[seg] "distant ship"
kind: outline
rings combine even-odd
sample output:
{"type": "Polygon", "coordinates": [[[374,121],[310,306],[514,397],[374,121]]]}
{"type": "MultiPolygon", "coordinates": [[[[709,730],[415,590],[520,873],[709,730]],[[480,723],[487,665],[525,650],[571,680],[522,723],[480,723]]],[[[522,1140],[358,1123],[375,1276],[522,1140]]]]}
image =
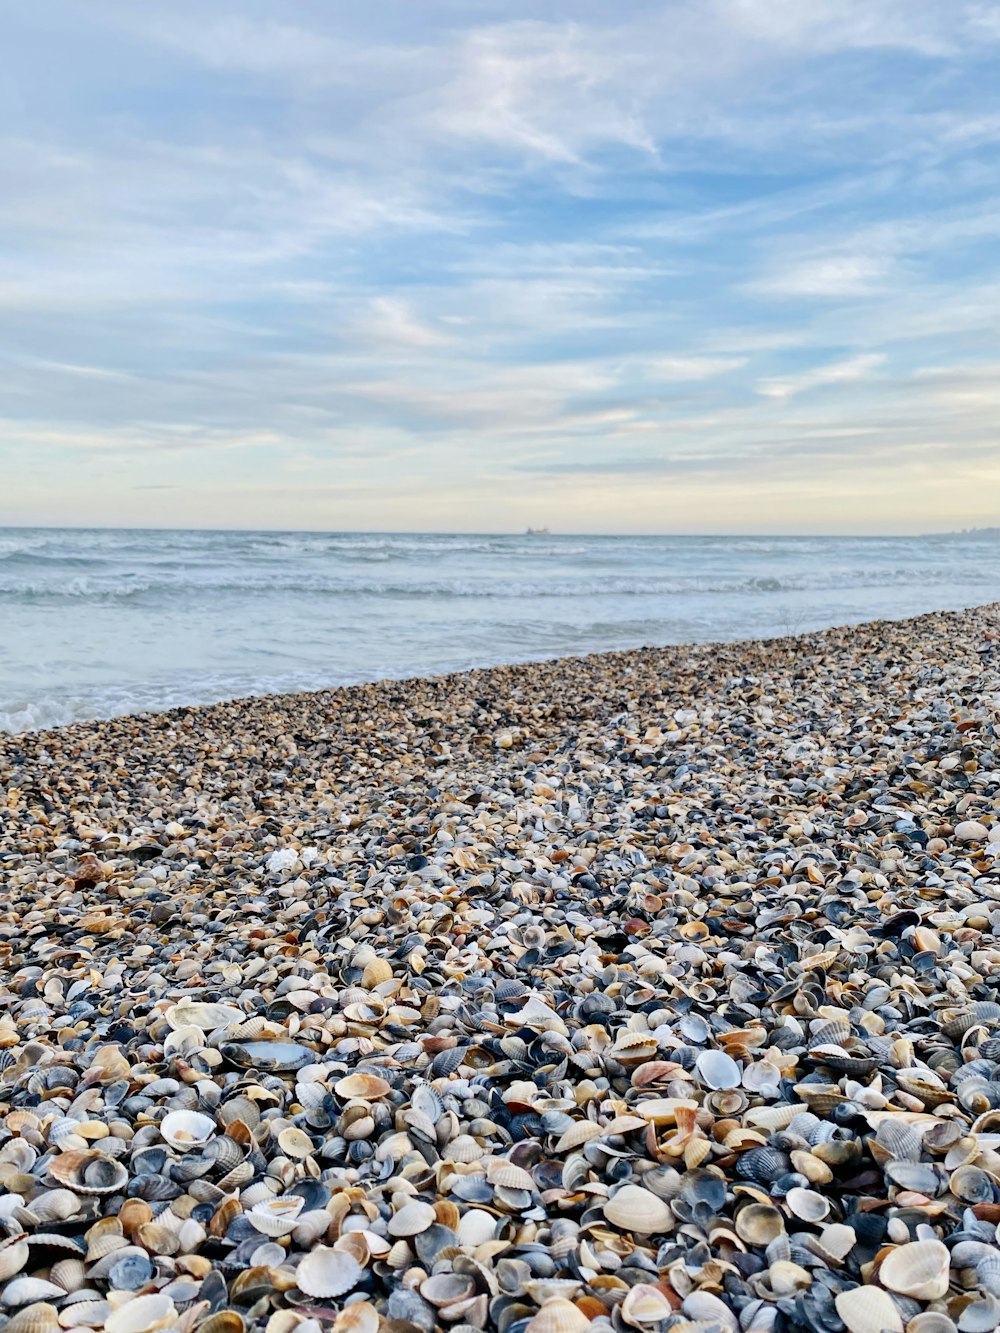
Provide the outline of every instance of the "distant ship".
{"type": "Polygon", "coordinates": [[[535,528],[530,527],[526,531],[526,535],[533,536],[550,535],[550,529],[546,527],[535,528]]]}

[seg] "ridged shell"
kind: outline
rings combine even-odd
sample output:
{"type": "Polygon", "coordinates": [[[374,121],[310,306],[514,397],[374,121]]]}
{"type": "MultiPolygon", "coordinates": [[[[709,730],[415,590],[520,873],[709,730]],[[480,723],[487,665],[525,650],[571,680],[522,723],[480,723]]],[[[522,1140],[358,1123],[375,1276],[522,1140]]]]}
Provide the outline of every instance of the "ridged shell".
{"type": "Polygon", "coordinates": [[[673,1315],[673,1308],[664,1292],[653,1284],[639,1283],[629,1290],[621,1306],[621,1315],[625,1322],[635,1327],[642,1328],[649,1324],[657,1324],[673,1315]]]}
{"type": "Polygon", "coordinates": [[[64,1221],[77,1215],[80,1211],[80,1198],[71,1190],[63,1187],[43,1192],[31,1201],[28,1210],[33,1218],[40,1223],[55,1221],[64,1221]]]}
{"type": "Polygon", "coordinates": [[[57,1309],[53,1304],[41,1302],[25,1307],[12,1316],[4,1325],[4,1333],[60,1333],[57,1309]]]}
{"type": "Polygon", "coordinates": [[[389,1219],[388,1228],[389,1236],[406,1238],[427,1230],[437,1219],[433,1206],[421,1200],[414,1199],[407,1202],[389,1219]]]}
{"type": "Polygon", "coordinates": [[[160,1293],[135,1297],[109,1315],[105,1325],[105,1333],[152,1333],[156,1330],[172,1326],[177,1317],[177,1310],[169,1297],[160,1293]]]}
{"type": "Polygon", "coordinates": [[[22,1270],[28,1262],[29,1254],[29,1247],[22,1234],[9,1237],[0,1242],[0,1281],[4,1281],[22,1270]]]}
{"type": "Polygon", "coordinates": [[[245,1214],[246,1220],[258,1231],[273,1238],[291,1234],[297,1225],[297,1219],[304,1206],[304,1200],[296,1194],[275,1198],[267,1202],[258,1203],[245,1214]]]}
{"type": "Polygon", "coordinates": [[[639,1186],[626,1184],[604,1203],[604,1216],[616,1226],[639,1235],[648,1235],[670,1231],[673,1225],[673,1215],[668,1205],[651,1192],[639,1186]]]}
{"type": "Polygon", "coordinates": [[[360,1281],[363,1271],[360,1264],[350,1255],[326,1246],[318,1246],[302,1259],[295,1272],[296,1282],[300,1290],[308,1295],[320,1298],[328,1298],[340,1296],[351,1290],[360,1281]]]}
{"type": "Polygon", "coordinates": [[[565,1299],[560,1298],[547,1301],[527,1324],[525,1333],[582,1333],[590,1324],[589,1318],[571,1302],[565,1299]]]}
{"type": "Polygon", "coordinates": [[[129,1180],[129,1173],[123,1165],[94,1151],[74,1151],[61,1153],[48,1164],[48,1174],[64,1185],[71,1188],[73,1192],[91,1195],[110,1194],[125,1188],[129,1180]]]}
{"type": "Polygon", "coordinates": [[[59,1285],[48,1280],[32,1276],[22,1276],[14,1278],[6,1284],[0,1297],[2,1304],[11,1308],[42,1302],[47,1302],[63,1298],[66,1293],[59,1285]]]}
{"type": "Polygon", "coordinates": [[[898,1308],[888,1293],[880,1288],[869,1285],[863,1285],[838,1294],[835,1299],[836,1311],[850,1333],[903,1333],[903,1321],[898,1308]]]}
{"type": "Polygon", "coordinates": [[[891,1251],[882,1262],[878,1274],[879,1281],[891,1290],[918,1300],[930,1301],[942,1297],[947,1293],[949,1284],[950,1256],[947,1247],[936,1239],[904,1244],[891,1251]]]}

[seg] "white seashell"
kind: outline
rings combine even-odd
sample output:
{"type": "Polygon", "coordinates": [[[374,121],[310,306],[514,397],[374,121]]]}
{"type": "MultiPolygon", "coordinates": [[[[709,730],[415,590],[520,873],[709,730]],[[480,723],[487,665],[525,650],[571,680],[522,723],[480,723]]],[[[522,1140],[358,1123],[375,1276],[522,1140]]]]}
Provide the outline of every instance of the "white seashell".
{"type": "Polygon", "coordinates": [[[160,1135],[171,1147],[183,1151],[202,1146],[212,1138],[216,1131],[215,1121],[210,1117],[201,1113],[187,1110],[179,1110],[168,1113],[159,1124],[160,1135]]]}
{"type": "Polygon", "coordinates": [[[15,1278],[6,1284],[0,1299],[3,1305],[11,1308],[38,1302],[48,1302],[64,1298],[66,1294],[65,1290],[57,1284],[45,1279],[29,1276],[15,1278]]]}
{"type": "Polygon", "coordinates": [[[899,1310],[889,1293],[875,1286],[863,1285],[838,1294],[835,1299],[835,1309],[850,1333],[903,1333],[903,1321],[899,1310]]]}
{"type": "Polygon", "coordinates": [[[650,1191],[636,1185],[626,1184],[605,1202],[603,1210],[606,1218],[616,1226],[639,1235],[647,1235],[659,1232],[670,1232],[673,1227],[673,1215],[668,1205],[650,1191]]]}
{"type": "Polygon", "coordinates": [[[171,1299],[161,1294],[152,1294],[133,1298],[109,1315],[105,1323],[105,1333],[153,1333],[157,1330],[172,1327],[177,1317],[177,1311],[171,1299]]]}
{"type": "MultiPolygon", "coordinates": [[[[738,1333],[740,1325],[739,1320],[730,1307],[716,1295],[708,1291],[698,1290],[693,1292],[684,1299],[681,1311],[692,1321],[701,1321],[732,1330],[732,1333],[738,1333]]],[[[668,1310],[661,1318],[666,1318],[672,1312],[668,1310]]],[[[651,1288],[662,1296],[658,1288],[651,1288]]],[[[664,1304],[669,1304],[663,1296],[664,1304]]],[[[625,1313],[623,1304],[623,1317],[625,1313]]]]}
{"type": "Polygon", "coordinates": [[[436,1215],[432,1206],[418,1199],[409,1201],[390,1218],[388,1225],[389,1235],[396,1237],[409,1237],[424,1231],[433,1224],[436,1215]]]}
{"type": "Polygon", "coordinates": [[[469,1249],[473,1249],[480,1244],[494,1239],[496,1235],[497,1218],[481,1209],[470,1208],[460,1219],[456,1234],[460,1245],[469,1249]]]}
{"type": "Polygon", "coordinates": [[[0,1281],[5,1280],[22,1270],[28,1262],[29,1254],[29,1247],[23,1235],[17,1235],[6,1239],[0,1243],[0,1281]]]}
{"type": "Polygon", "coordinates": [[[901,1245],[890,1252],[882,1262],[878,1274],[879,1281],[891,1290],[918,1300],[930,1301],[941,1298],[947,1293],[949,1285],[950,1255],[946,1246],[938,1240],[923,1240],[901,1245]]]}
{"type": "Polygon", "coordinates": [[[318,1245],[300,1261],[295,1274],[297,1285],[305,1294],[316,1297],[334,1297],[342,1295],[350,1290],[360,1281],[363,1270],[357,1260],[345,1252],[318,1245]]]}
{"type": "Polygon", "coordinates": [[[641,1328],[648,1324],[658,1324],[673,1314],[673,1309],[665,1294],[657,1287],[651,1284],[640,1283],[630,1288],[621,1306],[621,1315],[624,1321],[634,1327],[641,1328]]]}
{"type": "Polygon", "coordinates": [[[735,1060],[724,1052],[717,1050],[707,1050],[700,1053],[696,1062],[696,1069],[703,1083],[714,1090],[738,1088],[740,1086],[742,1075],[740,1067],[735,1060]]]}
{"type": "Polygon", "coordinates": [[[258,1203],[244,1215],[254,1228],[264,1234],[275,1238],[290,1234],[295,1230],[298,1218],[304,1206],[304,1200],[298,1196],[291,1195],[277,1197],[266,1202],[258,1203]]]}
{"type": "Polygon", "coordinates": [[[182,1001],[166,1009],[165,1019],[174,1032],[190,1026],[204,1033],[236,1024],[246,1017],[243,1011],[233,1006],[223,1004],[182,1001]]]}

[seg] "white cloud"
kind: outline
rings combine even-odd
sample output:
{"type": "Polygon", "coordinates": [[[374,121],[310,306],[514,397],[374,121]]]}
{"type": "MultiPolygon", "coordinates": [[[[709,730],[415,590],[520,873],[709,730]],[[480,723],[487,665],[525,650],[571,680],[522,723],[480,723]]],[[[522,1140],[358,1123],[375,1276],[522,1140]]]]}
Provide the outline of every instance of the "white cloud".
{"type": "Polygon", "coordinates": [[[808,391],[818,388],[870,379],[886,359],[880,354],[864,354],[845,360],[819,366],[792,376],[757,381],[757,393],[765,397],[781,400],[786,400],[808,391]]]}
{"type": "Polygon", "coordinates": [[[746,364],[746,358],[694,356],[658,358],[648,364],[647,373],[649,378],[665,382],[699,381],[714,378],[740,368],[746,364]]]}

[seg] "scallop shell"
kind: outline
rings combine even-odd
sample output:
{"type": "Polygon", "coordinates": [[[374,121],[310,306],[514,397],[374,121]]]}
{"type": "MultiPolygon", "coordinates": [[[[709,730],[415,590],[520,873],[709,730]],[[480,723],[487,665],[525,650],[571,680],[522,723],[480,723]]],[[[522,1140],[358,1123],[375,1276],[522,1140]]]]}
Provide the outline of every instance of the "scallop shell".
{"type": "Polygon", "coordinates": [[[326,1246],[318,1246],[301,1260],[295,1272],[296,1284],[305,1294],[319,1298],[337,1297],[351,1290],[361,1280],[363,1269],[356,1259],[350,1255],[326,1246]]]}
{"type": "Polygon", "coordinates": [[[216,1132],[216,1124],[212,1118],[199,1112],[183,1110],[169,1112],[159,1123],[159,1131],[162,1138],[172,1147],[182,1152],[204,1146],[216,1132]]]}
{"type": "Polygon", "coordinates": [[[879,1281],[886,1287],[900,1294],[927,1301],[938,1299],[946,1294],[949,1286],[950,1256],[947,1247],[938,1240],[923,1240],[902,1245],[890,1252],[881,1263],[878,1274],[879,1281]]]}
{"type": "Polygon", "coordinates": [[[622,1229],[640,1235],[669,1232],[673,1227],[673,1215],[668,1205],[650,1191],[636,1185],[626,1184],[605,1202],[603,1209],[605,1218],[622,1229]]]}

